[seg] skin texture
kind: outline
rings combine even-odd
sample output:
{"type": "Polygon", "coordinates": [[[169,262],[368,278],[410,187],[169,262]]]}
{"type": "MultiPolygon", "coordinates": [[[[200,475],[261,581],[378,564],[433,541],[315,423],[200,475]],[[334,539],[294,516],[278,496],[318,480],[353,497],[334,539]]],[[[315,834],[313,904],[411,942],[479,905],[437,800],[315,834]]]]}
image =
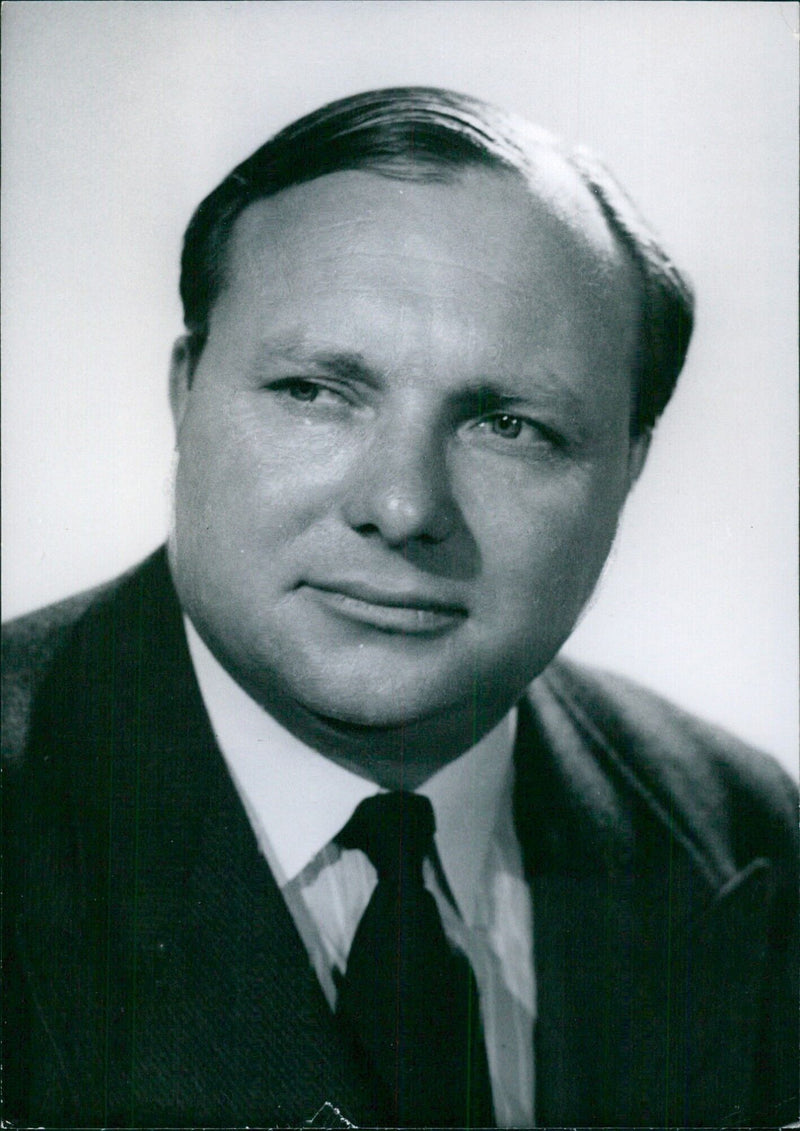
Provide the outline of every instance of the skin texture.
{"type": "Polygon", "coordinates": [[[397,180],[362,171],[334,173],[250,205],[235,224],[225,286],[212,312],[207,343],[193,372],[184,338],[174,348],[170,391],[179,449],[170,562],[182,605],[215,655],[247,691],[301,738],[334,759],[388,786],[413,788],[492,726],[558,651],[590,595],[612,544],[622,505],[644,459],[646,441],[630,441],[631,380],[638,326],[637,276],[580,183],[544,168],[535,191],[515,175],[469,169],[445,183],[397,180]]]}

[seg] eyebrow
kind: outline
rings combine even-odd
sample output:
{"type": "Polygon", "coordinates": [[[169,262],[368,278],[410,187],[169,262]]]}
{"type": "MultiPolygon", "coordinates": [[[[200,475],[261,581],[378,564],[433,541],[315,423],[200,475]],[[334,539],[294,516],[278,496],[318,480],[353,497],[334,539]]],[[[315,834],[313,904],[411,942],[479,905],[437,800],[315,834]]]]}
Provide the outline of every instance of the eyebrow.
{"type": "Polygon", "coordinates": [[[258,356],[288,361],[301,365],[311,365],[343,380],[353,379],[365,381],[371,384],[376,384],[380,381],[378,371],[367,363],[363,355],[359,352],[333,349],[306,349],[298,339],[294,338],[265,339],[260,343],[258,356]]]}
{"type": "Polygon", "coordinates": [[[581,419],[586,408],[584,400],[564,381],[560,381],[550,371],[538,377],[534,393],[525,389],[512,378],[506,381],[502,379],[488,379],[470,383],[456,392],[455,401],[465,409],[474,408],[485,412],[494,411],[512,411],[515,405],[530,405],[534,407],[557,409],[560,416],[566,411],[572,418],[581,419]]]}

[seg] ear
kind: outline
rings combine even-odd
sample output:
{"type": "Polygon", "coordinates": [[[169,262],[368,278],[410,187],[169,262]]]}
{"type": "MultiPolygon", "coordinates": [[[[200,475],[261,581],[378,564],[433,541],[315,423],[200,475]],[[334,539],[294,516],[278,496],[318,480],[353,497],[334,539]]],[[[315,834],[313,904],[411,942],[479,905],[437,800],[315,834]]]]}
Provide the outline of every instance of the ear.
{"type": "Polygon", "coordinates": [[[638,479],[644,467],[649,450],[652,433],[647,428],[631,439],[630,443],[628,461],[628,490],[630,491],[638,479]]]}
{"type": "Polygon", "coordinates": [[[176,438],[179,434],[181,425],[188,403],[190,392],[192,373],[192,358],[189,343],[189,335],[182,335],[174,344],[171,355],[169,379],[169,399],[176,438]]]}

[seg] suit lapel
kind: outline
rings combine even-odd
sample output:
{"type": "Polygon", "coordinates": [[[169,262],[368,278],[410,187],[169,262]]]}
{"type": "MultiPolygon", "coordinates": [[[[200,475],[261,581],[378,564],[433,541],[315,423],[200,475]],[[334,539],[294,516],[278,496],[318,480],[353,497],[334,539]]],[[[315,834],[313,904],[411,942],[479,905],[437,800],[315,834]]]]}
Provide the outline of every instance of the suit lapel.
{"type": "Polygon", "coordinates": [[[248,820],[219,755],[215,751],[214,778],[204,800],[203,834],[186,880],[183,918],[173,933],[168,979],[173,1001],[171,1012],[160,997],[153,1002],[159,1016],[170,1013],[170,1032],[165,1043],[163,1023],[153,1053],[156,1059],[168,1049],[174,1078],[180,1078],[188,1085],[177,1109],[207,1123],[239,1121],[245,1111],[255,1120],[300,1125],[328,1101],[356,1122],[378,1122],[379,1112],[370,1106],[368,1084],[341,1037],[277,885],[260,854],[248,820]],[[187,1065],[194,1069],[194,1079],[187,1080],[187,1065]],[[209,1109],[208,1095],[217,1097],[209,1109]]]}
{"type": "MultiPolygon", "coordinates": [[[[79,924],[67,949],[94,965],[87,978],[94,987],[92,1018],[69,1071],[77,1094],[104,1096],[99,1122],[124,1125],[235,1124],[245,1111],[252,1122],[303,1124],[327,1101],[355,1122],[378,1124],[380,1113],[371,1106],[369,1085],[349,1049],[344,1045],[271,871],[260,855],[247,818],[213,738],[191,667],[180,616],[163,556],[159,554],[79,626],[54,671],[38,730],[50,757],[55,733],[68,780],[59,784],[58,821],[80,866],[74,906],[67,917],[79,924]]],[[[70,1019],[54,992],[50,995],[56,1033],[70,1019]]],[[[74,1034],[62,1034],[66,1062],[73,1061],[74,1034]]],[[[42,954],[36,963],[43,969],[58,958],[42,954]]],[[[75,969],[74,987],[86,984],[86,976],[75,969]]],[[[43,974],[42,987],[58,980],[43,974]]]]}
{"type": "Polygon", "coordinates": [[[537,1122],[541,1125],[674,1125],[735,1123],[744,1117],[751,1091],[752,1045],[764,956],[769,888],[769,864],[757,860],[743,872],[721,876],[632,777],[629,766],[599,735],[588,732],[541,686],[521,709],[515,809],[525,864],[532,887],[539,1018],[535,1032],[537,1122]]]}

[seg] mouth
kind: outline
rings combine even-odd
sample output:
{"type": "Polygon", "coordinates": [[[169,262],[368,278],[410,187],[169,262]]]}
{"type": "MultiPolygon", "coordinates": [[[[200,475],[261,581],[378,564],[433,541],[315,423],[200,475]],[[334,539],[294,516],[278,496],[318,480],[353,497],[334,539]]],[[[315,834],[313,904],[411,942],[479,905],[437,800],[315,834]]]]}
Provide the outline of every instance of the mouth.
{"type": "Polygon", "coordinates": [[[329,611],[345,619],[363,624],[383,632],[410,635],[434,635],[450,630],[464,621],[468,612],[463,605],[441,601],[420,593],[383,590],[364,583],[338,582],[331,584],[307,583],[300,586],[301,590],[329,611]]]}

